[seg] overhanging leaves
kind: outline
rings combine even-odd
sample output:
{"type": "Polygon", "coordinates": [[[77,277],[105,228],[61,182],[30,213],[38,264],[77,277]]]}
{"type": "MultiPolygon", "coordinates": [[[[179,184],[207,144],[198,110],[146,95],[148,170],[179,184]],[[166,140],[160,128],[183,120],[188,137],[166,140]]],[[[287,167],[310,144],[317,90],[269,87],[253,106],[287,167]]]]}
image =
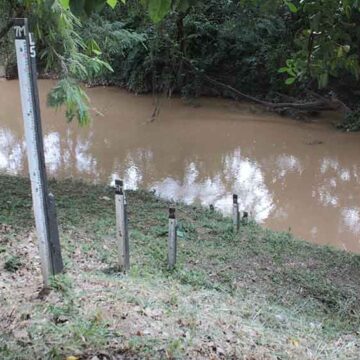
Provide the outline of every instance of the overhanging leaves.
{"type": "Polygon", "coordinates": [[[148,3],[148,10],[150,17],[151,18],[153,22],[157,23],[161,21],[167,14],[170,10],[171,6],[171,0],[149,0],[148,3]]]}
{"type": "Polygon", "coordinates": [[[59,0],[61,5],[65,8],[63,9],[67,9],[65,10],[69,9],[70,5],[70,0],[59,0]]]}
{"type": "Polygon", "coordinates": [[[108,0],[106,1],[108,5],[112,8],[116,8],[114,7],[116,6],[118,1],[116,0],[108,0]]]}

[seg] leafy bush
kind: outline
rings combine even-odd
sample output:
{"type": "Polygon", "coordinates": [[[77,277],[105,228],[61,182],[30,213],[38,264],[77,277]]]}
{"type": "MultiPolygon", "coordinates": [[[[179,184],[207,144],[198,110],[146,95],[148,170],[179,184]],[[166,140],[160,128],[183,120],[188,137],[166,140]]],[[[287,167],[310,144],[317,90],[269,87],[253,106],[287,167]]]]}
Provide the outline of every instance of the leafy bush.
{"type": "Polygon", "coordinates": [[[279,6],[272,11],[260,11],[257,5],[252,5],[248,2],[230,2],[226,0],[206,2],[200,2],[185,12],[178,11],[172,13],[160,24],[155,25],[143,15],[143,9],[137,2],[130,2],[114,11],[106,9],[99,15],[93,15],[80,34],[88,41],[95,40],[100,46],[104,60],[108,61],[114,70],[112,74],[101,75],[96,81],[123,86],[135,92],[151,92],[179,93],[185,96],[197,96],[201,94],[228,95],[223,89],[216,89],[207,82],[206,76],[214,77],[218,80],[253,94],[264,95],[270,91],[287,91],[283,76],[278,74],[278,69],[290,54],[292,38],[287,25],[286,8],[279,6]]]}
{"type": "Polygon", "coordinates": [[[358,108],[351,112],[347,113],[344,120],[338,127],[346,131],[360,131],[360,107],[358,107],[358,108]]]}

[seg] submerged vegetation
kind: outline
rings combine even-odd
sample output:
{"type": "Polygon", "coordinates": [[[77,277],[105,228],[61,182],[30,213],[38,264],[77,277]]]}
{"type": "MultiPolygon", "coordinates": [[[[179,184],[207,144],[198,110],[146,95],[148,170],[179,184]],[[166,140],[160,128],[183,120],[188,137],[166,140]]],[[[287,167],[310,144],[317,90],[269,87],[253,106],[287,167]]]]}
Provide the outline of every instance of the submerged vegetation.
{"type": "Polygon", "coordinates": [[[59,359],[70,358],[87,359],[175,358],[304,359],[357,359],[360,343],[360,256],[325,247],[316,246],[294,239],[290,233],[279,233],[264,229],[252,222],[242,224],[240,234],[233,235],[231,220],[215,212],[198,207],[177,204],[179,249],[176,269],[170,273],[166,268],[167,214],[168,204],[150,193],[140,191],[128,192],[129,220],[131,251],[131,271],[126,277],[116,270],[115,224],[113,190],[108,187],[69,181],[50,181],[50,188],[56,195],[63,253],[66,270],[64,274],[53,279],[50,293],[41,292],[41,276],[32,216],[29,180],[0,175],[1,196],[0,203],[0,284],[1,288],[0,355],[2,359],[19,359],[40,358],[59,359]]]}
{"type": "Polygon", "coordinates": [[[358,1],[329,0],[325,3],[320,1],[276,0],[212,0],[208,1],[168,0],[127,1],[123,3],[115,0],[81,1],[63,0],[19,1],[0,1],[0,7],[4,10],[0,16],[0,42],[8,48],[6,61],[10,68],[14,60],[9,44],[11,37],[4,38],[10,17],[28,15],[39,44],[39,62],[43,72],[51,72],[62,79],[49,99],[50,104],[56,106],[66,103],[68,119],[77,117],[82,124],[89,120],[86,94],[78,88],[78,81],[85,81],[91,84],[114,84],[125,87],[134,92],[147,92],[172,94],[176,93],[188,98],[204,94],[248,99],[259,102],[271,110],[300,116],[326,110],[339,110],[345,113],[342,128],[349,130],[358,130],[360,123],[357,108],[359,97],[359,75],[360,5],[358,1]]]}

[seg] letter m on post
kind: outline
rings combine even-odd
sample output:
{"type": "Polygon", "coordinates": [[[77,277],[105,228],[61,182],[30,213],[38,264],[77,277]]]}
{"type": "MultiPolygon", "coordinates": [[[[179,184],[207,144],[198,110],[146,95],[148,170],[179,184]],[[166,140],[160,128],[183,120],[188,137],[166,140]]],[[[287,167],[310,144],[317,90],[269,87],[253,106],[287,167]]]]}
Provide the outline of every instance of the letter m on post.
{"type": "Polygon", "coordinates": [[[26,29],[24,25],[15,24],[14,28],[15,32],[15,35],[16,39],[24,39],[26,35],[26,29]]]}

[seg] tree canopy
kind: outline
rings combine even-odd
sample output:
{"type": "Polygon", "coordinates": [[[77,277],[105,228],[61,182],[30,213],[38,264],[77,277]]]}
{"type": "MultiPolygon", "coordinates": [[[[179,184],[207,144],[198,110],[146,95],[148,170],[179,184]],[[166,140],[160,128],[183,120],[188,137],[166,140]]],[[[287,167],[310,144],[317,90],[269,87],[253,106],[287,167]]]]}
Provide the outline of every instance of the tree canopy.
{"type": "MultiPolygon", "coordinates": [[[[0,20],[0,38],[4,38],[11,25],[11,18],[25,16],[29,18],[39,46],[39,66],[44,73],[55,73],[60,80],[49,96],[49,104],[55,106],[66,105],[66,113],[69,120],[76,117],[82,125],[89,121],[88,99],[79,82],[99,82],[116,83],[135,91],[165,91],[169,94],[177,92],[187,95],[202,94],[213,78],[212,87],[223,84],[222,91],[207,91],[227,96],[232,89],[238,90],[238,95],[244,92],[277,100],[272,94],[281,92],[296,97],[306,90],[339,96],[344,90],[350,100],[344,108],[357,108],[357,82],[359,75],[360,1],[354,0],[239,0],[235,1],[213,0],[206,2],[198,0],[90,0],[0,0],[0,6],[3,11],[0,20]],[[266,93],[261,92],[261,84],[266,85],[266,93]],[[349,88],[353,92],[349,98],[349,88]]],[[[5,56],[10,63],[13,54],[10,49],[5,56]]]]}

